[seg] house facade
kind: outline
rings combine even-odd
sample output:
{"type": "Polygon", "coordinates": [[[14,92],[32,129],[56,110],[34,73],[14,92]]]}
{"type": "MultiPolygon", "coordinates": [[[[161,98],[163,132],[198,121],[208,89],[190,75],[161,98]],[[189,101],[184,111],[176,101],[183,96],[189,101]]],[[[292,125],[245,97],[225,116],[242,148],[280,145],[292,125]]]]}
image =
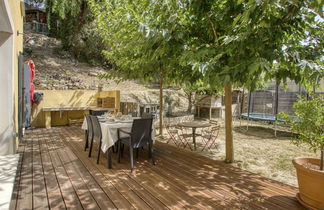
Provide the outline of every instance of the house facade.
{"type": "Polygon", "coordinates": [[[0,123],[0,155],[15,154],[18,138],[18,85],[19,68],[22,64],[19,65],[19,58],[21,58],[23,49],[23,28],[24,6],[24,2],[19,0],[0,0],[0,108],[1,112],[0,123]]]}

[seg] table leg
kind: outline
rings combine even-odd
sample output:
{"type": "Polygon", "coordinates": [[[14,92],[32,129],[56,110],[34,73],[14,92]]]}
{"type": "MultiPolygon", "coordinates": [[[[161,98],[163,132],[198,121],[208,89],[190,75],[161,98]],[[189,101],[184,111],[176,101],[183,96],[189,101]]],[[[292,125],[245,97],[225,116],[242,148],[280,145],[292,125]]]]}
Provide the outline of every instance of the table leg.
{"type": "Polygon", "coordinates": [[[196,137],[195,139],[196,128],[192,128],[193,139],[194,149],[195,151],[196,149],[196,137]]]}
{"type": "Polygon", "coordinates": [[[45,126],[47,129],[51,128],[51,112],[49,111],[44,111],[45,119],[45,126]]]}

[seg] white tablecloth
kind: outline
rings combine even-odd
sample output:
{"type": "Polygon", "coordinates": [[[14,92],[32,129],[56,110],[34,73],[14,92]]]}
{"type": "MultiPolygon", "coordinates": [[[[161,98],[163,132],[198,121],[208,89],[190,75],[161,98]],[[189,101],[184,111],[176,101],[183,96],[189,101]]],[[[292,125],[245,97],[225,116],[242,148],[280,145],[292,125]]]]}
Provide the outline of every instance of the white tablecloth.
{"type": "MultiPolygon", "coordinates": [[[[121,128],[126,131],[130,132],[132,127],[132,122],[127,121],[125,122],[116,122],[110,123],[104,122],[100,122],[102,134],[102,144],[101,149],[104,153],[105,152],[112,146],[117,142],[118,138],[117,133],[117,129],[120,128],[121,128]]],[[[82,125],[82,129],[85,130],[87,129],[87,123],[85,118],[82,125]]],[[[152,136],[153,144],[155,141],[155,131],[154,126],[152,126],[153,130],[152,131],[152,136]]],[[[121,137],[127,137],[127,134],[121,133],[121,137]]]]}

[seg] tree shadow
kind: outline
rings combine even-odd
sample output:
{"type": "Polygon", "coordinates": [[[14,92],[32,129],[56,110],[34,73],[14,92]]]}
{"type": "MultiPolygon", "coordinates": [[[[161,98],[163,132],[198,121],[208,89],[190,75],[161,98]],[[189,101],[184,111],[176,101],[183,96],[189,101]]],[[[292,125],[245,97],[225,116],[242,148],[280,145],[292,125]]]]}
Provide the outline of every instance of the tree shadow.
{"type": "MultiPolygon", "coordinates": [[[[153,166],[147,156],[147,150],[140,150],[139,158],[135,160],[135,168],[133,172],[130,172],[128,150],[125,149],[123,158],[121,163],[117,163],[117,155],[113,153],[113,169],[102,168],[106,165],[106,155],[102,156],[101,167],[102,173],[110,174],[109,179],[117,185],[122,181],[126,183],[135,182],[139,184],[143,191],[157,197],[163,201],[168,202],[168,207],[180,206],[184,208],[191,208],[236,209],[302,209],[294,197],[297,190],[293,187],[260,176],[229,165],[223,162],[209,159],[192,152],[187,151],[162,143],[156,142],[155,147],[155,152],[157,165],[153,166]]],[[[83,132],[79,129],[74,129],[63,127],[71,138],[63,140],[73,144],[80,144],[79,148],[83,147],[83,132]]],[[[87,155],[83,151],[78,150],[76,156],[80,156],[87,155]]],[[[96,156],[97,149],[94,149],[93,155],[96,156]]],[[[94,160],[91,161],[95,164],[94,160]]]]}

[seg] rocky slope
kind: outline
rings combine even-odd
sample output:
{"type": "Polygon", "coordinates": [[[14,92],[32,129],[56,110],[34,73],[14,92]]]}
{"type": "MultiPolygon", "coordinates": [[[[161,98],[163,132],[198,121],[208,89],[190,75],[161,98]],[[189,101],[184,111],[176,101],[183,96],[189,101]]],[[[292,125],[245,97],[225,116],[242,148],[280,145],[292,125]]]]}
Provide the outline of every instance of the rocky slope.
{"type": "MultiPolygon", "coordinates": [[[[102,84],[104,90],[121,90],[121,101],[144,103],[158,103],[159,91],[157,88],[145,86],[135,81],[124,81],[120,82],[108,79],[100,80],[97,76],[106,72],[103,68],[91,66],[87,63],[79,62],[75,59],[67,52],[62,50],[60,41],[45,35],[31,33],[27,33],[25,36],[25,60],[33,60],[36,67],[35,85],[37,89],[64,90],[73,89],[71,90],[83,89],[94,90],[98,89],[98,85],[102,84]]],[[[186,110],[188,102],[183,91],[174,89],[165,89],[165,95],[171,98],[173,108],[175,112],[182,112],[186,110]]]]}

